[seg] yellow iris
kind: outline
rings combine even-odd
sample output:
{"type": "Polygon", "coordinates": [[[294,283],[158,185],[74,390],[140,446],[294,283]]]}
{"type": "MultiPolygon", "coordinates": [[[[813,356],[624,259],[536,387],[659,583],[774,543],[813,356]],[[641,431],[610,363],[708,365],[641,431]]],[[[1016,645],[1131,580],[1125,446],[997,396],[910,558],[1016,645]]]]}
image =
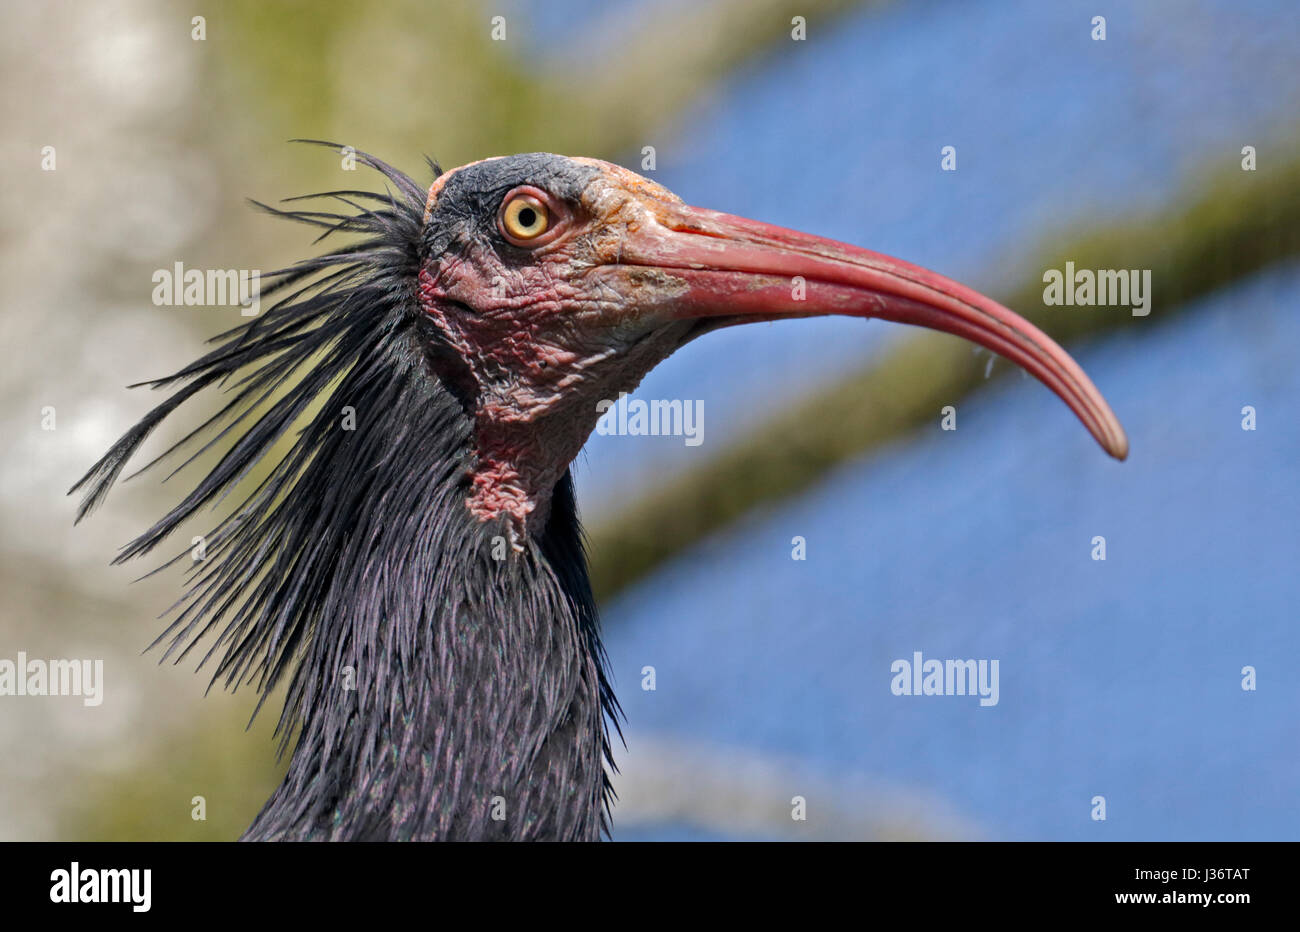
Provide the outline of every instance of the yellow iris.
{"type": "Polygon", "coordinates": [[[544,205],[535,198],[525,195],[520,195],[513,198],[506,206],[502,215],[503,226],[509,235],[522,240],[533,239],[545,232],[549,224],[548,213],[544,205]]]}

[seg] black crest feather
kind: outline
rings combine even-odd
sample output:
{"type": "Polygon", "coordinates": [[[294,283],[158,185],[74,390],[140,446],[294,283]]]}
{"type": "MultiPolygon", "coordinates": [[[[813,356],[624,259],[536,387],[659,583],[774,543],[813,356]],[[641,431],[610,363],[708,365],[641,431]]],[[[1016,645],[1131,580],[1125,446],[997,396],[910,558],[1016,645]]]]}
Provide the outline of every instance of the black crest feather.
{"type": "MultiPolygon", "coordinates": [[[[182,404],[208,387],[219,386],[227,399],[220,409],[143,469],[177,461],[176,471],[207,454],[217,461],[175,507],[118,553],[117,563],[150,553],[198,511],[252,486],[205,538],[206,557],[188,569],[188,587],[155,645],[166,641],[163,657],[183,658],[205,635],[217,634],[199,665],[219,654],[211,680],[233,688],[248,682],[265,696],[292,671],[278,729],[285,749],[299,735],[285,780],[244,837],[252,839],[397,838],[595,838],[607,824],[611,760],[604,724],[620,714],[607,681],[570,475],[556,487],[545,533],[505,561],[489,557],[487,543],[508,530],[473,518],[464,504],[473,457],[473,422],[462,399],[441,383],[432,360],[447,349],[415,299],[418,273],[426,257],[425,191],[403,173],[360,151],[356,157],[388,180],[387,194],[350,190],[314,195],[343,203],[351,211],[261,208],[275,215],[358,240],[266,276],[261,297],[279,296],[260,316],[215,338],[215,348],[175,374],[143,384],[173,392],[120,439],[71,491],[83,493],[78,521],[97,506],[150,433],[182,404]],[[490,819],[489,800],[511,793],[512,820],[490,819]],[[350,407],[358,429],[339,429],[350,407]]],[[[188,549],[163,566],[188,560],[188,549]]]]}
{"type": "MultiPolygon", "coordinates": [[[[261,298],[280,296],[263,314],[212,339],[217,347],[173,375],[139,384],[175,391],[115,443],[69,493],[83,492],[77,522],[100,505],[129,460],[158,425],[185,402],[209,386],[224,384],[230,399],[217,412],[135,474],[176,458],[184,449],[198,447],[172,474],[232,436],[238,439],[194,489],[155,524],[124,547],[113,562],[119,564],[152,551],[187,520],[237,487],[321,397],[347,398],[347,405],[383,413],[410,367],[418,364],[412,289],[419,266],[424,192],[408,175],[360,151],[356,158],[381,173],[396,189],[385,195],[363,191],[332,191],[307,197],[337,199],[354,208],[356,213],[282,209],[252,202],[267,213],[324,229],[318,241],[339,233],[362,234],[361,241],[265,275],[261,298]]],[[[274,689],[306,632],[308,598],[278,588],[276,582],[290,576],[305,586],[321,584],[282,564],[309,554],[291,553],[282,545],[305,516],[319,509],[320,485],[300,480],[306,472],[330,469],[349,436],[337,429],[341,412],[326,401],[300,431],[289,453],[205,539],[206,560],[195,566],[182,610],[158,640],[172,639],[165,656],[194,643],[229,615],[217,644],[227,648],[213,675],[232,685],[254,674],[259,691],[274,689]],[[234,602],[247,590],[251,596],[238,608],[234,602]]],[[[159,569],[187,559],[188,549],[159,569]]],[[[300,141],[338,148],[332,142],[300,141]]]]}

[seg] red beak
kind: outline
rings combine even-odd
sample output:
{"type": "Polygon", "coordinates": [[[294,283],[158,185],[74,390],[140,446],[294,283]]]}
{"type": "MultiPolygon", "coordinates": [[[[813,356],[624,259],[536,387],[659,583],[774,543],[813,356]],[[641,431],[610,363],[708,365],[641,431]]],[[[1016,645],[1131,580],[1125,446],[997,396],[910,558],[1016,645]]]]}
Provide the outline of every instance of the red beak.
{"type": "Polygon", "coordinates": [[[655,222],[630,230],[622,242],[619,265],[654,267],[674,279],[668,314],[678,318],[737,318],[726,323],[808,316],[840,315],[882,319],[925,327],[963,337],[1018,364],[1062,398],[1109,454],[1122,461],[1128,453],[1128,440],[1117,418],[1091,380],[1060,346],[1022,317],[965,286],[918,266],[850,245],[714,211],[673,204],[655,204],[655,222]]]}

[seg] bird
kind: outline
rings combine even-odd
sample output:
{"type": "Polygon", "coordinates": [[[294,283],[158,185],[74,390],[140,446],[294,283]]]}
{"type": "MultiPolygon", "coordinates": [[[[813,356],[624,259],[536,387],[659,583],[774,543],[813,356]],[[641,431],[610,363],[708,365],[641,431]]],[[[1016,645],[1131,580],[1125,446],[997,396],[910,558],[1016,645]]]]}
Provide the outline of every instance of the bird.
{"type": "Polygon", "coordinates": [[[147,437],[182,405],[211,388],[220,404],[143,470],[165,462],[204,473],[159,520],[119,551],[115,564],[147,555],[202,509],[234,502],[206,535],[202,560],[185,550],[155,569],[188,564],[184,592],[152,646],[178,661],[211,637],[212,683],[256,689],[259,709],[276,686],[286,686],[277,729],[287,774],[241,837],[246,841],[415,840],[602,840],[611,831],[613,754],[623,723],[602,642],[570,467],[601,416],[600,402],[631,391],[655,365],[706,333],[745,323],[833,315],[887,320],[958,335],[1021,366],[1064,400],[1108,455],[1125,459],[1129,442],[1113,411],[1082,369],[1042,331],[995,301],[932,271],[855,246],[688,204],[662,186],[610,161],[537,152],[490,158],[445,171],[430,159],[428,188],[374,156],[358,152],[384,191],[335,190],[258,209],[320,230],[327,251],[263,277],[260,313],[215,338],[209,352],[170,375],[139,384],[171,393],[125,433],[68,493],[81,493],[77,522],[99,506],[147,437]]]}

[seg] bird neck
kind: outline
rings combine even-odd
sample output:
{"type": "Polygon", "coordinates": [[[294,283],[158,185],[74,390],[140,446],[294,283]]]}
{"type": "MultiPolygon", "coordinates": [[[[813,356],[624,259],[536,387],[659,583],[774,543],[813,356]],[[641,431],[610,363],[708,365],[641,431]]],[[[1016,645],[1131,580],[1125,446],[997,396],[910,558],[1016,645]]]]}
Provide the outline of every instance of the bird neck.
{"type": "Polygon", "coordinates": [[[401,435],[358,444],[355,477],[364,485],[349,490],[369,503],[356,509],[341,503],[333,520],[347,523],[333,567],[329,604],[337,614],[322,613],[292,682],[282,725],[298,735],[285,780],[246,834],[245,839],[596,839],[604,827],[608,786],[605,717],[617,715],[607,680],[569,473],[554,488],[546,527],[512,548],[507,520],[482,521],[467,508],[473,425],[443,391],[411,407],[401,435]]]}

